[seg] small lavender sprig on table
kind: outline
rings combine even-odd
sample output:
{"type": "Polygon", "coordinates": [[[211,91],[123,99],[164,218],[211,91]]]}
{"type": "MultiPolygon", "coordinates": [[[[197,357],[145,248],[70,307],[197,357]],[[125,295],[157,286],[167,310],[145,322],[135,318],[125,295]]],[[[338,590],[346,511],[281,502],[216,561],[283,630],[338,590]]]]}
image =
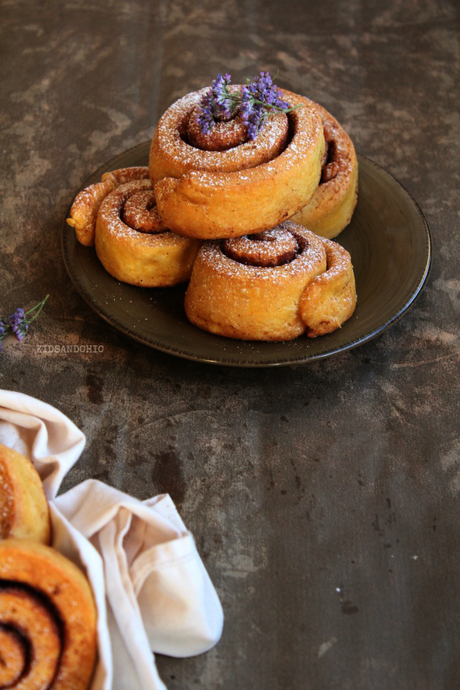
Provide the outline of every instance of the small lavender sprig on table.
{"type": "Polygon", "coordinates": [[[296,109],[299,105],[291,108],[289,104],[281,98],[282,94],[271,78],[269,72],[260,72],[260,75],[243,87],[241,92],[230,92],[229,87],[231,80],[231,75],[227,74],[223,76],[218,74],[211,87],[203,96],[200,102],[200,107],[197,118],[202,134],[207,134],[211,128],[216,122],[228,120],[240,109],[242,119],[247,128],[248,138],[254,141],[269,112],[275,110],[279,112],[288,113],[296,109]]]}
{"type": "Polygon", "coordinates": [[[27,311],[22,308],[18,308],[11,316],[0,318],[0,352],[2,348],[2,341],[9,335],[15,335],[19,341],[22,341],[26,334],[30,325],[39,315],[50,295],[47,295],[43,300],[27,311]]]}

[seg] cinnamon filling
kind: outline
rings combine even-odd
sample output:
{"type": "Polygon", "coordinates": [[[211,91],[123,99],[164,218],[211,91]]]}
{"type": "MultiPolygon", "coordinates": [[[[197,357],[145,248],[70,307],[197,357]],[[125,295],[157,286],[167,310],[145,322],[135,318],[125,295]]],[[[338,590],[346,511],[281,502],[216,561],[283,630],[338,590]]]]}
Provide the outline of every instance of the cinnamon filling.
{"type": "Polygon", "coordinates": [[[230,119],[225,121],[216,122],[207,134],[203,134],[197,120],[197,116],[199,111],[199,106],[195,106],[191,111],[187,122],[186,133],[188,143],[196,148],[209,151],[225,151],[240,145],[244,143],[247,139],[247,129],[237,111],[235,115],[230,119]]]}
{"type": "Polygon", "coordinates": [[[336,177],[340,169],[338,148],[335,137],[335,133],[333,127],[325,123],[324,128],[324,134],[326,142],[326,151],[324,163],[323,162],[320,184],[327,183],[336,177]]]}
{"type": "Polygon", "coordinates": [[[143,190],[134,193],[126,200],[122,212],[122,221],[131,228],[137,231],[147,233],[159,233],[165,230],[165,226],[161,221],[157,210],[155,198],[153,190],[143,190]]]}
{"type": "Polygon", "coordinates": [[[222,242],[222,251],[228,257],[242,264],[260,267],[272,267],[281,266],[294,260],[302,248],[296,236],[287,230],[280,228],[275,228],[266,231],[234,239],[227,239],[222,242]]]}
{"type": "Polygon", "coordinates": [[[26,674],[30,666],[30,661],[31,655],[30,644],[26,637],[12,626],[0,624],[0,687],[4,688],[15,687],[26,674]]]}
{"type": "Polygon", "coordinates": [[[46,594],[23,583],[0,580],[0,688],[14,687],[27,677],[31,688],[35,679],[40,681],[40,687],[45,687],[42,683],[46,682],[46,687],[52,687],[57,674],[64,643],[64,625],[59,612],[46,594]],[[37,647],[47,653],[44,658],[37,647]],[[45,630],[47,637],[42,641],[45,630]]]}

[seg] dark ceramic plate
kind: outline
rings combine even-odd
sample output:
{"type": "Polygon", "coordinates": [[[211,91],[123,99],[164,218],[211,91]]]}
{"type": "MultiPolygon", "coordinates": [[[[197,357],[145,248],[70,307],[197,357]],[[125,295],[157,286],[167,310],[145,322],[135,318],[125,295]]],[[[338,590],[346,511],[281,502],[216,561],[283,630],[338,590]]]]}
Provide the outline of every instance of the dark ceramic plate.
{"type": "MultiPolygon", "coordinates": [[[[302,337],[288,342],[268,343],[231,340],[202,331],[189,323],[183,310],[184,286],[166,289],[140,288],[121,283],[107,273],[98,260],[94,249],[81,246],[66,223],[63,229],[62,246],[66,268],[77,290],[92,308],[111,325],[130,337],[150,347],[181,357],[202,362],[229,366],[258,367],[300,364],[327,357],[363,344],[381,333],[403,315],[419,295],[427,279],[431,258],[431,241],[428,227],[421,211],[411,196],[393,177],[367,158],[359,156],[360,175],[358,204],[351,223],[337,239],[351,254],[355,272],[358,302],[354,315],[340,329],[329,335],[313,339],[302,337]]],[[[84,186],[100,180],[102,173],[122,167],[147,164],[150,145],[146,142],[117,156],[94,173],[84,186]]]]}

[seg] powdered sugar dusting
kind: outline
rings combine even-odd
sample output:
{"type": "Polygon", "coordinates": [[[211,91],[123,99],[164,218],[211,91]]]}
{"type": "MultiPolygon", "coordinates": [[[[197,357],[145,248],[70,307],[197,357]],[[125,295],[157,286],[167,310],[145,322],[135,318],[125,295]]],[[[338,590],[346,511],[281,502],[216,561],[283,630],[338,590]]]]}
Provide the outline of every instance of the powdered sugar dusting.
{"type": "Polygon", "coordinates": [[[158,229],[151,231],[142,230],[138,225],[139,217],[133,221],[133,228],[124,221],[124,209],[126,204],[132,196],[143,192],[152,193],[152,187],[149,180],[142,180],[124,184],[120,186],[107,196],[100,208],[97,221],[96,233],[103,233],[107,241],[124,239],[137,244],[148,245],[155,245],[159,242],[166,242],[171,245],[185,245],[191,242],[188,238],[182,237],[173,233],[163,225],[155,208],[150,211],[151,219],[158,229]]]}
{"type": "Polygon", "coordinates": [[[141,232],[156,233],[160,232],[165,229],[161,223],[156,207],[155,198],[153,188],[134,192],[125,202],[121,212],[123,222],[134,230],[141,232]]]}
{"type": "Polygon", "coordinates": [[[220,242],[206,242],[197,256],[185,300],[185,307],[188,318],[203,329],[232,338],[247,340],[290,340],[302,334],[307,329],[299,310],[299,304],[306,287],[325,271],[327,266],[325,245],[320,237],[291,222],[287,221],[266,234],[262,232],[258,239],[248,237],[243,240],[243,244],[265,243],[269,245],[291,241],[299,246],[299,252],[291,261],[279,266],[261,266],[247,265],[231,258],[224,253],[220,242]]]}
{"type": "MultiPolygon", "coordinates": [[[[276,266],[260,266],[248,265],[229,256],[223,250],[223,242],[206,242],[200,250],[201,259],[211,271],[221,275],[234,276],[245,275],[249,277],[268,281],[281,287],[292,275],[305,274],[307,283],[326,268],[326,253],[325,246],[321,238],[300,226],[289,221],[286,221],[268,233],[267,239],[258,240],[257,244],[261,245],[260,253],[270,256],[273,234],[284,242],[294,243],[298,248],[298,252],[292,260],[282,265],[276,266]],[[289,234],[291,240],[286,239],[289,234]]],[[[241,238],[243,246],[257,242],[250,237],[241,238]]],[[[267,233],[261,233],[261,237],[267,233]]]]}
{"type": "Polygon", "coordinates": [[[109,180],[113,181],[117,186],[123,184],[136,180],[149,179],[149,171],[147,166],[132,166],[107,172],[102,175],[102,181],[109,180]]]}
{"type": "Polygon", "coordinates": [[[288,120],[285,114],[272,112],[268,117],[255,141],[246,141],[227,150],[213,151],[204,151],[187,143],[187,130],[189,121],[205,90],[188,94],[171,105],[161,118],[156,130],[152,150],[152,165],[155,181],[165,176],[179,177],[192,170],[215,172],[233,172],[254,167],[271,160],[279,155],[286,145],[288,134],[288,120]]]}
{"type": "Polygon", "coordinates": [[[297,255],[301,248],[299,241],[294,234],[283,228],[278,227],[264,232],[238,238],[224,240],[221,246],[224,253],[230,258],[243,264],[262,267],[271,267],[283,265],[293,260],[297,255]]]}

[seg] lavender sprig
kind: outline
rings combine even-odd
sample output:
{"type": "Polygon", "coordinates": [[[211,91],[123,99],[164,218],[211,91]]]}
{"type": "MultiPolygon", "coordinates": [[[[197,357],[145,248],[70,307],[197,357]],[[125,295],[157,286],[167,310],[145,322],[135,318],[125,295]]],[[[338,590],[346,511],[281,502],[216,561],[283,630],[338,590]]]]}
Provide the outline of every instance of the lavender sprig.
{"type": "Polygon", "coordinates": [[[202,134],[207,134],[211,128],[216,122],[230,119],[239,107],[243,122],[247,127],[248,140],[254,140],[262,126],[269,112],[275,110],[279,112],[288,113],[301,106],[290,107],[289,103],[283,100],[281,92],[273,82],[269,72],[260,72],[260,75],[243,87],[241,92],[230,93],[229,86],[232,77],[228,74],[223,76],[219,74],[213,82],[211,87],[203,96],[200,103],[200,108],[197,118],[202,134]]]}
{"type": "Polygon", "coordinates": [[[281,99],[281,93],[273,82],[269,72],[260,72],[260,76],[255,78],[253,82],[243,86],[242,93],[242,102],[241,106],[242,118],[248,128],[248,136],[250,140],[255,139],[265,120],[269,109],[286,113],[291,111],[289,103],[281,99]]]}
{"type": "Polygon", "coordinates": [[[228,88],[231,80],[231,75],[227,74],[224,75],[218,74],[211,87],[203,96],[200,103],[200,111],[198,115],[198,123],[203,134],[207,134],[212,126],[216,121],[222,121],[230,119],[239,103],[235,97],[235,94],[231,94],[228,88]]]}
{"type": "Polygon", "coordinates": [[[26,334],[30,325],[40,314],[49,296],[48,294],[44,299],[26,312],[23,308],[19,308],[10,316],[0,318],[0,352],[1,350],[1,342],[9,335],[14,334],[20,342],[22,341],[26,334]]]}

